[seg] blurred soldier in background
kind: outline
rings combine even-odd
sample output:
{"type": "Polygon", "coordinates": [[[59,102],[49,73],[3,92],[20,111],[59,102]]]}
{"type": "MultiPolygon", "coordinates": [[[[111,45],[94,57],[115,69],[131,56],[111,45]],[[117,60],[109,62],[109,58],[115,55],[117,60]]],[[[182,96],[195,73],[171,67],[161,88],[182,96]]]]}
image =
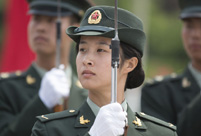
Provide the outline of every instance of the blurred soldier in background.
{"type": "Polygon", "coordinates": [[[181,18],[183,24],[182,29],[182,36],[184,48],[187,54],[191,60],[183,74],[179,75],[173,74],[164,79],[163,78],[157,79],[161,81],[148,83],[143,87],[142,92],[142,111],[161,119],[174,124],[177,126],[177,131],[179,136],[188,136],[186,135],[201,136],[201,130],[200,128],[201,124],[201,118],[200,114],[201,108],[201,98],[200,94],[201,88],[201,0],[180,0],[179,3],[181,10],[180,18],[181,18]]]}
{"type": "Polygon", "coordinates": [[[80,106],[87,96],[87,90],[82,89],[75,75],[72,71],[71,65],[69,63],[70,47],[73,41],[68,37],[66,36],[65,31],[70,25],[79,25],[79,22],[85,10],[91,6],[91,3],[85,0],[62,0],[59,4],[57,0],[28,0],[30,9],[28,13],[32,15],[28,26],[28,38],[30,47],[36,54],[36,59],[29,68],[28,70],[22,73],[18,72],[7,75],[2,75],[3,79],[0,80],[0,136],[26,136],[31,134],[31,128],[36,120],[35,118],[37,115],[46,114],[54,111],[54,107],[60,103],[62,98],[65,97],[65,109],[70,108],[77,108],[80,106]],[[61,26],[61,39],[60,64],[61,62],[60,68],[55,68],[56,52],[57,43],[56,36],[56,24],[58,7],[60,4],[61,26]]]}

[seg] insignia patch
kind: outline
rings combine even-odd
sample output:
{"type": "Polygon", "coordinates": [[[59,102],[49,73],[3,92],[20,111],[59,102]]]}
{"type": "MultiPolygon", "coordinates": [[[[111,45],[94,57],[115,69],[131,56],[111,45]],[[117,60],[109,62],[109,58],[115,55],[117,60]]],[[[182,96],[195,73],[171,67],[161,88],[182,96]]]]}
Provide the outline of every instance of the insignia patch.
{"type": "Polygon", "coordinates": [[[183,77],[182,83],[182,87],[185,88],[189,87],[191,84],[191,82],[185,77],[184,79],[183,77]]]}
{"type": "Polygon", "coordinates": [[[88,23],[91,24],[97,24],[101,21],[102,17],[102,15],[100,11],[99,10],[95,10],[89,17],[88,19],[88,23]]]}
{"type": "Polygon", "coordinates": [[[29,74],[26,78],[26,82],[30,85],[35,83],[36,81],[37,80],[30,75],[29,74]]]}
{"type": "Polygon", "coordinates": [[[86,124],[90,122],[90,120],[86,119],[85,121],[83,116],[81,116],[80,119],[80,124],[86,124]]]}
{"type": "Polygon", "coordinates": [[[136,116],[136,120],[133,121],[134,124],[140,127],[141,125],[142,127],[142,124],[139,118],[137,117],[136,116]]]}

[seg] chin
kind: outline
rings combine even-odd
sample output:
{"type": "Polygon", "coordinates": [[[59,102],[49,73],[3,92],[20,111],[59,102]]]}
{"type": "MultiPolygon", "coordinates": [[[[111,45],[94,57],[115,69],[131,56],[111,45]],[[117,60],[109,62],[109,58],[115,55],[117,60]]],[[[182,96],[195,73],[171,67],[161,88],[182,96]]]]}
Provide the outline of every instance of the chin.
{"type": "Polygon", "coordinates": [[[94,87],[94,84],[89,83],[85,82],[81,82],[83,88],[88,89],[86,90],[90,90],[94,89],[95,85],[94,87]]]}

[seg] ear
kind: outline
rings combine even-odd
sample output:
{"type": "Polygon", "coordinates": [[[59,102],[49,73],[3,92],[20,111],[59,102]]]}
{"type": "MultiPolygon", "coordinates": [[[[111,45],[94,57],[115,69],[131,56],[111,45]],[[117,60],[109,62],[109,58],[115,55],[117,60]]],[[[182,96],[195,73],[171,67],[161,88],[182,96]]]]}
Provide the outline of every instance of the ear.
{"type": "Polygon", "coordinates": [[[135,57],[133,57],[125,61],[124,70],[123,71],[127,73],[128,73],[134,70],[136,67],[138,63],[138,59],[135,57]]]}

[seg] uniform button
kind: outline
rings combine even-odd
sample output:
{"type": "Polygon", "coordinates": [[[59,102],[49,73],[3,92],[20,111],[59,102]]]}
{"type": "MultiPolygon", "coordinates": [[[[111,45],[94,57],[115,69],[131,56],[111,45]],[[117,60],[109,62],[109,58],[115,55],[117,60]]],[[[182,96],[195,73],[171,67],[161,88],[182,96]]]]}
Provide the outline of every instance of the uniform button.
{"type": "Polygon", "coordinates": [[[145,113],[141,112],[140,111],[141,115],[147,115],[145,113]]]}
{"type": "Polygon", "coordinates": [[[69,110],[70,114],[71,113],[75,112],[75,110],[69,110]]]}
{"type": "Polygon", "coordinates": [[[169,126],[171,127],[175,126],[173,124],[169,123],[169,126]]]}

